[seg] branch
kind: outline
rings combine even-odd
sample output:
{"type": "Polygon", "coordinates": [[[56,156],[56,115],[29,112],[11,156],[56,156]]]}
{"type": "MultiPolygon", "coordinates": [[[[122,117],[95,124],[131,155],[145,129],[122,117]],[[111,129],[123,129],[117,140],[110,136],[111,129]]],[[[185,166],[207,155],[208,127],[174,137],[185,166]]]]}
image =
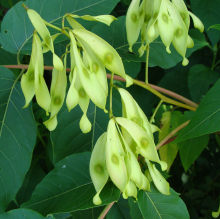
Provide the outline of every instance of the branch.
{"type": "Polygon", "coordinates": [[[99,217],[97,218],[100,219],[104,219],[107,214],[111,208],[114,204],[116,202],[111,202],[113,203],[108,204],[101,213],[99,217]]]}
{"type": "MultiPolygon", "coordinates": [[[[195,111],[198,106],[196,103],[176,93],[161,87],[151,84],[150,83],[148,87],[144,82],[141,81],[135,80],[134,81],[135,84],[140,86],[151,91],[151,93],[153,88],[154,91],[158,91],[159,92],[154,92],[154,94],[164,100],[164,102],[167,102],[176,105],[177,101],[171,100],[173,101],[167,100],[169,99],[161,94],[162,93],[168,95],[176,99],[181,101],[186,104],[188,104],[188,106],[183,104],[179,105],[178,106],[189,109],[195,111]],[[151,87],[152,89],[150,89],[151,87]]],[[[5,67],[11,69],[28,69],[28,65],[2,65],[5,67]]],[[[114,80],[125,82],[125,79],[119,76],[115,75],[114,76],[114,80]]],[[[44,69],[47,70],[53,70],[53,66],[44,66],[44,69]]],[[[107,74],[107,78],[109,79],[111,78],[111,74],[107,74]]],[[[70,72],[70,70],[68,67],[65,71],[70,72]]]]}
{"type": "Polygon", "coordinates": [[[160,142],[156,147],[157,151],[158,150],[163,146],[169,143],[174,140],[175,140],[175,139],[174,135],[189,124],[190,120],[187,121],[183,123],[175,129],[172,131],[161,141],[160,142]]]}

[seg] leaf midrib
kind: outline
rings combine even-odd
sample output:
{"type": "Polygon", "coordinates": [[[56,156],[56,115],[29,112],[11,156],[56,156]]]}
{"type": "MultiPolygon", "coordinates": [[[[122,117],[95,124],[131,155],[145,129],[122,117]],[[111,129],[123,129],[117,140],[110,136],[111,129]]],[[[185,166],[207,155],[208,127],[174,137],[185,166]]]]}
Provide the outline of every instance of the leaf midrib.
{"type": "Polygon", "coordinates": [[[32,204],[28,204],[26,206],[24,202],[24,206],[24,207],[28,207],[40,204],[42,204],[42,203],[58,197],[70,192],[75,191],[73,190],[78,189],[82,187],[87,185],[91,185],[92,184],[92,180],[91,182],[84,184],[81,185],[70,189],[58,194],[52,196],[48,198],[44,199],[40,201],[34,202],[32,204]]]}
{"type": "Polygon", "coordinates": [[[11,98],[12,94],[16,84],[17,84],[17,83],[23,72],[22,71],[14,81],[10,90],[8,98],[6,105],[4,115],[3,113],[3,117],[0,128],[0,136],[1,138],[3,128],[5,124],[5,120],[7,115],[8,108],[11,98]]]}

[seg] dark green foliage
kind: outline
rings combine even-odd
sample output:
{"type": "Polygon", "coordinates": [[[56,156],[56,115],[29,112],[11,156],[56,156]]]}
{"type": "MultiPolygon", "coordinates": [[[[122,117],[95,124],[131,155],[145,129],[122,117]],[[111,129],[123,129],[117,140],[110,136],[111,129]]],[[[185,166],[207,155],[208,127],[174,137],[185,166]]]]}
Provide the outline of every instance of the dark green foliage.
{"type": "MultiPolygon", "coordinates": [[[[109,181],[101,193],[103,202],[101,206],[94,206],[92,201],[95,191],[89,173],[89,161],[92,149],[99,136],[105,131],[110,117],[91,102],[87,114],[92,126],[92,131],[84,135],[79,128],[79,121],[82,115],[82,110],[78,106],[69,113],[65,105],[58,115],[58,126],[53,132],[49,132],[42,123],[47,119],[44,111],[37,106],[35,98],[27,109],[23,109],[24,99],[20,86],[20,71],[16,70],[11,71],[1,66],[0,71],[0,219],[44,219],[83,219],[98,218],[105,206],[112,202],[116,201],[106,217],[108,219],[189,219],[211,219],[211,212],[218,209],[220,193],[220,158],[220,75],[219,46],[220,34],[219,30],[220,8],[219,0],[192,0],[186,1],[191,11],[201,19],[205,26],[205,33],[190,29],[190,34],[195,44],[194,48],[188,49],[187,56],[190,64],[184,68],[181,64],[182,57],[171,47],[172,54],[168,54],[159,38],[150,45],[149,72],[149,82],[170,90],[179,94],[199,104],[196,112],[190,112],[182,108],[163,103],[154,119],[157,127],[162,128],[161,118],[164,112],[170,111],[172,117],[170,131],[174,129],[183,122],[191,120],[190,124],[175,135],[172,140],[178,153],[174,155],[175,160],[166,176],[172,188],[170,196],[161,195],[152,185],[150,192],[138,191],[138,201],[131,198],[125,200],[120,197],[120,191],[109,181]]],[[[43,18],[53,24],[61,26],[62,16],[69,12],[79,15],[91,14],[89,15],[112,14],[118,18],[110,27],[96,22],[82,21],[85,27],[102,37],[116,49],[122,58],[127,73],[134,78],[144,81],[145,63],[145,55],[140,58],[137,51],[140,45],[140,38],[134,47],[134,53],[129,52],[126,36],[125,17],[130,0],[28,0],[24,3],[29,7],[38,11],[43,18]]],[[[0,39],[0,65],[16,65],[19,58],[23,65],[28,63],[31,50],[33,28],[22,5],[23,1],[15,0],[0,0],[0,22],[1,26],[0,39]]],[[[150,119],[160,99],[146,90],[136,86],[131,86],[128,90],[150,119]]],[[[116,89],[113,89],[113,113],[121,117],[121,101],[116,89]]],[[[55,50],[60,56],[64,52],[68,39],[64,37],[58,37],[55,42],[55,50]]],[[[45,65],[52,65],[51,54],[45,54],[45,65]]],[[[46,82],[49,86],[51,82],[51,71],[45,71],[46,82]]],[[[125,87],[124,82],[114,81],[116,86],[125,87]]],[[[155,137],[157,143],[159,136],[156,132],[155,137]]],[[[107,109],[109,109],[109,100],[107,100],[107,109]]]]}

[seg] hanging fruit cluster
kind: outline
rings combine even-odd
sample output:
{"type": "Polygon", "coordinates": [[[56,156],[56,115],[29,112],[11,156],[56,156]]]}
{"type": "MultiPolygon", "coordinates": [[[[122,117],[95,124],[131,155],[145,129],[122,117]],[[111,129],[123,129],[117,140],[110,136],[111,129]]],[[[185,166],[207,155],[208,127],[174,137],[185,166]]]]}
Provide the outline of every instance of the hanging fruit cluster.
{"type": "Polygon", "coordinates": [[[91,124],[86,115],[90,100],[97,106],[106,111],[105,107],[108,94],[108,86],[107,81],[106,68],[110,71],[126,79],[128,86],[132,84],[132,79],[126,75],[122,61],[120,57],[114,48],[104,40],[93,33],[87,30],[79,23],[74,18],[80,18],[93,21],[94,20],[110,25],[115,18],[110,15],[93,16],[86,15],[81,17],[76,15],[68,14],[65,17],[73,29],[67,28],[61,31],[70,39],[70,48],[66,52],[61,60],[55,53],[53,44],[55,39],[60,35],[58,34],[51,36],[47,27],[48,23],[42,19],[38,13],[31,9],[27,9],[28,15],[35,29],[33,36],[32,51],[30,63],[28,70],[22,77],[21,81],[21,85],[25,98],[25,107],[27,107],[35,94],[37,102],[46,112],[51,117],[43,123],[51,131],[55,129],[57,125],[57,115],[61,108],[65,100],[67,86],[66,65],[67,53],[70,53],[71,71],[69,76],[70,84],[66,99],[66,104],[70,112],[78,103],[83,112],[83,115],[80,121],[80,128],[85,134],[91,130],[91,124]],[[53,68],[50,92],[44,78],[44,66],[43,53],[51,51],[53,55],[53,68]]]}
{"type": "MultiPolygon", "coordinates": [[[[114,73],[126,79],[126,86],[133,84],[133,79],[126,75],[121,58],[115,49],[100,37],[85,29],[75,18],[91,21],[97,21],[109,25],[116,19],[110,15],[92,16],[88,15],[80,16],[67,13],[63,18],[62,29],[44,21],[36,11],[26,8],[29,17],[35,29],[33,37],[31,60],[27,72],[22,76],[21,85],[25,98],[25,107],[27,107],[35,95],[37,103],[45,110],[49,118],[44,124],[51,131],[57,127],[57,116],[66,99],[66,104],[69,111],[79,105],[83,113],[79,123],[83,134],[91,131],[91,124],[87,116],[87,112],[90,100],[97,106],[106,112],[106,102],[108,95],[108,87],[106,69],[110,71],[112,76],[110,93],[112,91],[114,73]],[[50,90],[44,78],[44,61],[43,54],[50,51],[53,56],[53,69],[50,90]],[[54,42],[63,33],[69,40],[66,51],[60,59],[55,53],[54,42]],[[67,92],[67,78],[66,69],[68,56],[70,58],[71,70],[69,76],[69,87],[67,92]],[[54,35],[50,34],[47,25],[61,32],[54,35]],[[70,27],[64,27],[65,18],[68,22],[70,27]]],[[[93,199],[94,204],[101,205],[100,193],[107,182],[109,178],[122,193],[124,198],[133,197],[137,199],[137,190],[150,191],[151,180],[160,192],[166,195],[170,193],[169,184],[156,167],[158,163],[163,171],[167,169],[167,164],[160,160],[155,146],[153,133],[159,129],[150,123],[144,113],[133,98],[125,89],[117,88],[120,94],[122,103],[122,117],[114,117],[110,104],[110,120],[106,132],[99,137],[92,152],[90,163],[90,174],[97,193],[93,199]]],[[[183,66],[189,63],[185,56],[187,48],[193,47],[193,41],[188,33],[191,15],[195,26],[202,32],[204,28],[200,20],[187,9],[183,0],[137,0],[132,0],[126,16],[126,25],[128,42],[130,51],[140,35],[142,44],[138,51],[142,56],[147,46],[159,36],[166,47],[167,52],[170,53],[170,44],[172,43],[176,50],[183,58],[183,66]]]]}
{"type": "Polygon", "coordinates": [[[99,195],[109,177],[115,185],[119,188],[122,193],[124,198],[132,197],[137,198],[137,188],[146,191],[150,191],[150,181],[152,181],[158,190],[163,194],[168,195],[169,193],[169,185],[168,183],[157,169],[154,163],[160,164],[162,170],[166,170],[167,164],[159,159],[154,142],[153,134],[157,129],[154,125],[150,124],[144,113],[130,94],[125,89],[119,88],[118,90],[121,96],[123,109],[123,117],[113,117],[109,122],[107,130],[107,133],[102,134],[99,138],[93,150],[90,162],[90,174],[97,193],[93,199],[94,204],[98,205],[102,203],[99,195]],[[145,172],[143,172],[138,160],[139,157],[144,158],[145,172]]]}
{"type": "Polygon", "coordinates": [[[189,60],[185,57],[187,48],[192,48],[194,45],[194,43],[188,32],[190,25],[190,15],[194,23],[194,27],[198,29],[202,32],[204,31],[204,27],[201,21],[191,12],[187,8],[183,0],[143,0],[142,2],[139,0],[132,0],[132,1],[127,12],[126,21],[127,36],[129,44],[129,50],[132,51],[132,46],[137,40],[140,34],[142,44],[139,50],[140,57],[142,56],[147,46],[160,36],[162,41],[165,46],[168,53],[171,53],[170,48],[170,44],[172,43],[177,52],[183,57],[182,65],[187,65],[189,60]]]}

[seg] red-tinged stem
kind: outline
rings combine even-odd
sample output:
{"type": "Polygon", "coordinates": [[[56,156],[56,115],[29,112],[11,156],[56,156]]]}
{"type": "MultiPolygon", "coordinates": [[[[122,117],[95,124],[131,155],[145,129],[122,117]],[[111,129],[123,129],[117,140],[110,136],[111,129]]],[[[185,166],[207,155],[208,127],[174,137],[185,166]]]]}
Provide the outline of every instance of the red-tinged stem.
{"type": "Polygon", "coordinates": [[[104,219],[107,214],[111,208],[114,204],[116,202],[111,202],[113,203],[108,204],[104,209],[98,218],[99,219],[104,219]]]}
{"type": "MultiPolygon", "coordinates": [[[[161,97],[160,92],[164,94],[168,95],[188,105],[188,107],[185,105],[181,104],[178,106],[185,108],[195,111],[198,106],[199,105],[190,100],[174,92],[158,86],[153,84],[149,84],[147,85],[143,82],[142,81],[134,80],[134,84],[141,86],[151,91],[156,90],[154,91],[159,91],[155,93],[157,96],[161,97]]],[[[28,65],[4,65],[4,67],[12,69],[27,69],[28,67],[28,65]]],[[[115,75],[114,76],[114,80],[125,82],[125,79],[119,76],[115,75]]],[[[52,70],[53,68],[53,66],[44,66],[44,69],[47,70],[52,70]]],[[[170,103],[176,105],[177,102],[173,101],[170,102],[168,99],[168,103],[170,103]]],[[[107,74],[107,78],[110,79],[111,79],[111,74],[107,74]]],[[[163,96],[166,103],[167,98],[164,96],[163,96]]],[[[70,72],[70,69],[69,68],[65,69],[69,72],[70,72]]]]}
{"type": "Polygon", "coordinates": [[[161,141],[159,143],[156,147],[157,151],[158,150],[163,146],[169,143],[175,139],[174,137],[176,134],[178,132],[189,124],[190,120],[187,121],[183,123],[175,129],[172,131],[161,141]]]}

